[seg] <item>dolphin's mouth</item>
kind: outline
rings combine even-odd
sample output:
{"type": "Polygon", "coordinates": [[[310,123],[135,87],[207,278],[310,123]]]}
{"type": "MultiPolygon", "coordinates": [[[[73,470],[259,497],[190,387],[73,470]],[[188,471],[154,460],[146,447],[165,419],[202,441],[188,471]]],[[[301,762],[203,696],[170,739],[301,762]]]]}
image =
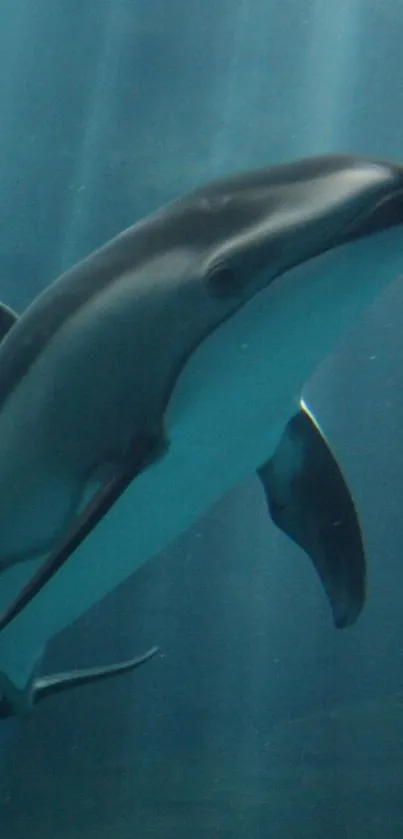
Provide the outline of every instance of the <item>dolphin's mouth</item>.
{"type": "Polygon", "coordinates": [[[357,218],[347,226],[343,233],[343,241],[347,243],[358,238],[362,238],[389,228],[403,224],[403,188],[400,188],[378,202],[365,220],[365,213],[359,214],[357,218]]]}
{"type": "MultiPolygon", "coordinates": [[[[356,240],[367,238],[403,224],[403,189],[398,189],[388,196],[379,200],[368,213],[368,207],[361,208],[356,214],[354,218],[342,225],[338,231],[331,233],[323,239],[319,247],[308,252],[300,264],[310,261],[334,248],[341,247],[356,240]]],[[[299,262],[295,260],[291,260],[273,276],[272,282],[282,277],[297,266],[299,262]]],[[[403,251],[403,238],[402,240],[402,253],[403,251]]]]}

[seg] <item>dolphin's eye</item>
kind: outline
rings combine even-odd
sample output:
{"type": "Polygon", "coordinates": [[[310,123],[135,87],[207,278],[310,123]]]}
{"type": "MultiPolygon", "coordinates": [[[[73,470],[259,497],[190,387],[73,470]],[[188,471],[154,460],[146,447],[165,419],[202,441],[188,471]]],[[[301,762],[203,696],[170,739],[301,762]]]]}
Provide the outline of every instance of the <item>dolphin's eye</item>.
{"type": "Polygon", "coordinates": [[[207,281],[208,289],[213,296],[221,298],[229,298],[239,295],[241,289],[241,285],[237,276],[231,268],[225,265],[220,265],[211,270],[208,274],[207,281]]]}

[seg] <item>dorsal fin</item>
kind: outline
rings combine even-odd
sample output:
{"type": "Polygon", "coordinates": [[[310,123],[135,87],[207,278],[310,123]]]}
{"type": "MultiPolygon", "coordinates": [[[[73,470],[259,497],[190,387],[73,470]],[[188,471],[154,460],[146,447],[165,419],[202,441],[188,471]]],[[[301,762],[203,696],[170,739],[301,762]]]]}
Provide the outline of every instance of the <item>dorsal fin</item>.
{"type": "Polygon", "coordinates": [[[18,320],[18,316],[11,308],[7,306],[3,303],[0,303],[0,343],[12,327],[18,320]]]}

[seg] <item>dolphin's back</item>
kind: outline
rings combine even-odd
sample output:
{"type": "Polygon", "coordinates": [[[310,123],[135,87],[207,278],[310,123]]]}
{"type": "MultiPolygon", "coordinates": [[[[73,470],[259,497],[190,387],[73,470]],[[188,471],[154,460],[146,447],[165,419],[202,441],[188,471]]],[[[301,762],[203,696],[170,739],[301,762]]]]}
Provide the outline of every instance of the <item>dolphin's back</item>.
{"type": "MultiPolygon", "coordinates": [[[[321,218],[340,216],[337,233],[338,242],[329,229],[327,248],[401,223],[403,212],[403,166],[396,164],[345,155],[329,155],[269,167],[220,179],[176,200],[129,228],[65,273],[45,290],[27,309],[2,345],[0,352],[0,408],[9,393],[38,355],[67,320],[125,274],[130,273],[135,284],[137,270],[168,250],[189,250],[196,255],[215,247],[215,240],[236,234],[237,229],[251,232],[261,224],[262,205],[275,234],[309,220],[309,213],[315,226],[321,218]]],[[[292,257],[286,256],[282,270],[292,267],[292,257]]],[[[315,245],[310,243],[311,256],[315,255],[315,245]]],[[[324,250],[323,240],[319,249],[324,250]]]]}

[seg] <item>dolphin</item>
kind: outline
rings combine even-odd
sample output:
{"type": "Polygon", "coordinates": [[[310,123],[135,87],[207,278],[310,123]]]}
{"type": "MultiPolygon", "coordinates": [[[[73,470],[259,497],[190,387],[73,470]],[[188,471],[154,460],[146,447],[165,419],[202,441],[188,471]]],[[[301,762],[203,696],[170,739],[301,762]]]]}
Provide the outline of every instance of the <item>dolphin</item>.
{"type": "MultiPolygon", "coordinates": [[[[38,678],[39,648],[179,535],[233,485],[254,472],[260,478],[272,520],[308,554],[324,586],[337,628],[352,626],[363,608],[366,585],[366,559],[358,516],[346,481],[317,420],[303,401],[303,385],[363,310],[402,267],[403,165],[346,155],[327,155],[241,173],[215,182],[173,202],[129,228],[50,285],[19,317],[5,305],[1,312],[0,379],[0,603],[0,691],[3,695],[3,716],[29,709],[53,692],[103,677],[100,669],[38,678]],[[29,649],[19,677],[13,672],[13,658],[22,662],[24,643],[29,649]],[[104,550],[105,533],[114,534],[115,551],[104,550]]],[[[104,667],[105,676],[125,671],[136,659],[104,667]]],[[[155,647],[139,659],[154,655],[155,647]]]]}

